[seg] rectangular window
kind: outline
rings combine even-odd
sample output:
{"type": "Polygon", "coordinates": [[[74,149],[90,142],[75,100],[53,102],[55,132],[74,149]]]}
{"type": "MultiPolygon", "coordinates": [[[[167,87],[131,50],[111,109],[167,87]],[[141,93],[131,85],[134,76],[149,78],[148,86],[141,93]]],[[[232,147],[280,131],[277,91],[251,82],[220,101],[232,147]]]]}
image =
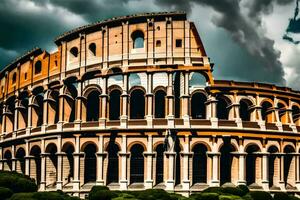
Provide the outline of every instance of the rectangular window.
{"type": "Polygon", "coordinates": [[[25,73],[24,76],[24,80],[27,80],[27,73],[25,73]]]}
{"type": "Polygon", "coordinates": [[[176,39],[176,48],[182,47],[182,40],[180,39],[176,39]]]}

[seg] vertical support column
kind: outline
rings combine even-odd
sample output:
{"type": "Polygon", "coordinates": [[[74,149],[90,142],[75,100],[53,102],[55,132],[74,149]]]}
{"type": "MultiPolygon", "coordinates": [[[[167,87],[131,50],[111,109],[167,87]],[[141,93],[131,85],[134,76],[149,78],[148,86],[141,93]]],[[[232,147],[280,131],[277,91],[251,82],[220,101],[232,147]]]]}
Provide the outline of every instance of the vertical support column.
{"type": "Polygon", "coordinates": [[[3,150],[1,146],[0,149],[0,170],[3,170],[4,166],[3,168],[3,150]]]}
{"type": "Polygon", "coordinates": [[[146,163],[147,174],[144,185],[145,185],[145,189],[151,189],[153,186],[153,155],[154,157],[153,148],[153,142],[152,133],[149,133],[148,135],[147,148],[147,152],[144,153],[145,156],[147,161],[146,163]]]}
{"type": "Polygon", "coordinates": [[[45,132],[46,128],[48,124],[48,105],[49,107],[48,102],[48,95],[49,91],[47,91],[44,96],[43,109],[43,123],[41,127],[42,131],[41,129],[41,132],[45,132]]]}
{"type": "Polygon", "coordinates": [[[17,136],[16,135],[16,133],[14,133],[18,130],[19,116],[19,105],[20,101],[21,100],[17,99],[15,101],[15,110],[12,112],[14,112],[14,116],[13,131],[14,132],[13,137],[17,136]]]}
{"type": "Polygon", "coordinates": [[[57,139],[57,154],[56,152],[57,158],[57,185],[56,183],[57,190],[62,190],[62,182],[63,184],[62,177],[62,173],[63,161],[62,163],[63,158],[63,154],[61,150],[62,146],[62,140],[60,134],[57,139]]]}
{"type": "Polygon", "coordinates": [[[190,108],[189,101],[190,96],[189,95],[189,72],[184,72],[184,91],[182,96],[181,97],[181,102],[182,104],[181,109],[182,117],[184,121],[184,125],[187,127],[191,126],[190,125],[190,119],[189,112],[190,108]]]}
{"type": "Polygon", "coordinates": [[[25,154],[25,175],[28,175],[29,177],[30,173],[30,162],[29,147],[29,143],[26,139],[25,154]]]}
{"type": "Polygon", "coordinates": [[[175,158],[176,154],[173,149],[171,150],[170,151],[165,153],[165,154],[168,159],[168,179],[165,184],[166,186],[166,190],[169,191],[174,191],[175,183],[174,175],[175,169],[174,171],[175,165],[175,158]]]}
{"type": "Polygon", "coordinates": [[[300,155],[298,152],[295,156],[295,164],[296,162],[295,169],[296,175],[295,179],[296,183],[296,186],[299,191],[300,187],[300,162],[299,157],[300,159],[300,155]]]}
{"type": "Polygon", "coordinates": [[[59,107],[58,105],[59,109],[59,118],[58,116],[59,120],[58,118],[57,129],[58,131],[62,131],[63,125],[65,123],[64,118],[64,102],[63,89],[62,87],[59,91],[59,95],[58,99],[59,107]]]}
{"type": "Polygon", "coordinates": [[[168,124],[169,128],[173,128],[175,124],[174,113],[175,115],[174,108],[175,108],[173,88],[173,74],[174,73],[170,72],[168,74],[168,79],[167,94],[166,99],[167,97],[167,114],[168,124]]]}
{"type": "Polygon", "coordinates": [[[184,140],[185,140],[184,143],[182,156],[183,158],[183,176],[182,185],[182,189],[188,191],[190,188],[189,170],[189,159],[191,155],[190,150],[190,141],[189,134],[186,134],[184,140]]]}
{"type": "Polygon", "coordinates": [[[1,142],[3,139],[3,135],[7,134],[6,133],[6,120],[7,116],[5,115],[7,106],[6,103],[3,103],[3,108],[2,112],[3,114],[2,119],[2,123],[1,138],[1,142]]]}
{"type": "Polygon", "coordinates": [[[78,92],[77,96],[75,100],[75,114],[74,129],[76,130],[80,130],[82,119],[82,111],[83,113],[82,106],[82,84],[80,81],[78,84],[78,92]]]}
{"type": "Polygon", "coordinates": [[[245,152],[243,139],[241,137],[239,140],[239,169],[238,174],[239,172],[238,180],[237,184],[240,185],[246,185],[247,183],[246,184],[245,169],[245,160],[247,153],[245,152]]]}
{"type": "Polygon", "coordinates": [[[97,157],[97,174],[96,172],[97,176],[96,185],[104,185],[103,167],[103,161],[105,157],[106,154],[104,153],[103,148],[104,145],[103,140],[103,134],[99,134],[98,137],[98,152],[96,153],[97,157]]]}
{"type": "Polygon", "coordinates": [[[213,135],[212,142],[212,150],[211,152],[207,152],[208,156],[212,157],[212,158],[211,173],[210,172],[211,176],[210,187],[218,187],[220,186],[219,171],[220,165],[219,167],[220,153],[218,151],[217,142],[218,140],[219,139],[214,136],[213,135]]]}
{"type": "Polygon", "coordinates": [[[147,73],[147,89],[146,93],[147,91],[146,98],[146,110],[147,108],[146,118],[148,127],[151,128],[153,123],[153,99],[152,86],[153,88],[152,84],[153,82],[152,77],[152,73],[147,73]]]}
{"type": "Polygon", "coordinates": [[[122,43],[123,54],[122,57],[123,57],[122,61],[123,66],[128,66],[129,54],[129,40],[128,42],[129,34],[129,28],[128,21],[124,22],[122,22],[122,40],[123,38],[122,43]]]}
{"type": "Polygon", "coordinates": [[[75,152],[73,153],[74,159],[74,174],[73,187],[73,191],[74,191],[76,196],[80,195],[79,194],[80,188],[80,173],[79,175],[80,169],[80,154],[81,156],[80,149],[80,134],[76,134],[75,137],[75,152]]]}
{"type": "Polygon", "coordinates": [[[99,121],[99,126],[105,128],[106,124],[107,108],[107,97],[108,99],[107,90],[107,78],[105,77],[103,77],[103,86],[102,93],[99,97],[99,101],[100,109],[99,114],[100,112],[99,121]]]}
{"type": "Polygon", "coordinates": [[[280,174],[279,187],[282,188],[280,189],[284,191],[286,190],[285,186],[284,177],[284,158],[285,154],[283,153],[281,153],[280,156],[280,174]]]}
{"type": "Polygon", "coordinates": [[[274,114],[273,113],[274,117],[274,122],[276,123],[276,127],[277,126],[279,131],[282,131],[283,130],[282,125],[282,124],[279,114],[279,108],[277,107],[278,103],[278,101],[277,97],[274,97],[274,112],[273,110],[274,114]]]}
{"type": "Polygon", "coordinates": [[[120,151],[119,155],[121,158],[121,167],[120,186],[120,190],[127,190],[128,186],[127,171],[127,159],[128,155],[127,150],[127,138],[125,134],[123,135],[122,135],[121,152],[120,151]]]}
{"type": "Polygon", "coordinates": [[[269,186],[268,173],[269,175],[268,160],[269,154],[266,149],[265,146],[262,151],[262,186],[264,190],[268,191],[269,190],[269,186]]]}
{"type": "Polygon", "coordinates": [[[46,162],[45,145],[45,141],[43,138],[41,141],[41,179],[40,186],[39,190],[41,191],[45,191],[46,187],[46,162]]]}
{"type": "Polygon", "coordinates": [[[209,97],[206,103],[205,102],[206,106],[207,114],[206,119],[209,119],[211,122],[212,127],[218,127],[217,110],[217,102],[216,97],[214,93],[212,93],[209,97]]]}
{"type": "Polygon", "coordinates": [[[29,97],[28,113],[27,118],[27,124],[26,131],[26,135],[30,135],[32,126],[32,112],[33,108],[31,103],[33,99],[32,95],[31,97],[29,97]]]}
{"type": "Polygon", "coordinates": [[[121,102],[121,115],[120,119],[121,127],[123,128],[127,128],[128,114],[128,74],[124,74],[123,77],[123,92],[121,96],[122,101],[121,102]]]}
{"type": "Polygon", "coordinates": [[[15,145],[12,145],[11,150],[12,150],[11,155],[12,153],[12,160],[11,158],[12,162],[12,171],[16,171],[16,167],[17,161],[15,155],[15,145]]]}

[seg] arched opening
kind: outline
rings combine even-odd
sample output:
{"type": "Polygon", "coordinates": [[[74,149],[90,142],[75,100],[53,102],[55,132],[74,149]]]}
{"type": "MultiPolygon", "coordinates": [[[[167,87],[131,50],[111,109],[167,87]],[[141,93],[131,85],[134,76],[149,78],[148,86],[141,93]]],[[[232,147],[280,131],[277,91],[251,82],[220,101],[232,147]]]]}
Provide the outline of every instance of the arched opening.
{"type": "Polygon", "coordinates": [[[293,121],[298,127],[300,125],[299,122],[300,110],[298,106],[294,105],[293,107],[292,105],[292,113],[293,121]]]}
{"type": "Polygon", "coordinates": [[[29,102],[28,99],[27,92],[25,92],[21,94],[20,97],[21,102],[20,103],[20,115],[19,115],[20,117],[18,121],[18,129],[23,129],[27,127],[28,115],[28,106],[29,102]]]}
{"type": "Polygon", "coordinates": [[[73,154],[75,151],[73,145],[67,143],[62,149],[62,150],[65,154],[65,156],[63,158],[63,180],[65,183],[69,183],[73,180],[74,174],[74,161],[73,154]]]}
{"type": "Polygon", "coordinates": [[[5,125],[6,129],[6,132],[12,132],[14,129],[15,110],[15,101],[16,99],[14,95],[13,97],[9,98],[6,103],[7,105],[7,109],[6,111],[7,115],[7,119],[9,120],[7,120],[5,125]]]}
{"type": "Polygon", "coordinates": [[[191,102],[191,114],[193,119],[205,119],[206,117],[206,107],[205,102],[207,101],[207,97],[202,93],[198,92],[192,95],[191,102]]]}
{"type": "Polygon", "coordinates": [[[280,156],[276,155],[279,151],[277,147],[275,146],[271,146],[268,150],[269,154],[270,152],[268,161],[269,171],[268,175],[269,179],[269,187],[272,188],[273,186],[277,186],[279,182],[280,177],[279,176],[279,168],[280,162],[279,157],[280,156]]]}
{"type": "Polygon", "coordinates": [[[7,171],[11,171],[12,169],[12,156],[11,151],[7,150],[6,152],[5,150],[4,157],[5,162],[4,165],[4,170],[7,171]]]}
{"type": "Polygon", "coordinates": [[[46,186],[52,187],[55,186],[57,179],[57,157],[56,152],[57,154],[57,148],[55,144],[53,143],[52,143],[48,145],[45,152],[49,154],[48,155],[46,158],[46,186]]]}
{"type": "Polygon", "coordinates": [[[228,109],[229,104],[227,99],[224,99],[226,98],[222,96],[218,96],[217,99],[217,118],[223,120],[228,120],[229,114],[229,107],[228,109]]]}
{"type": "Polygon", "coordinates": [[[64,111],[64,115],[65,119],[64,120],[68,122],[74,122],[75,120],[76,103],[77,91],[76,86],[75,88],[74,84],[69,84],[67,85],[65,101],[66,103],[64,107],[65,107],[64,111]]]}
{"type": "Polygon", "coordinates": [[[284,181],[286,188],[291,188],[294,186],[295,178],[295,161],[293,153],[295,153],[295,149],[290,145],[287,145],[284,149],[284,154],[285,152],[284,159],[284,181]]]}
{"type": "Polygon", "coordinates": [[[42,62],[38,60],[35,64],[34,71],[35,76],[36,74],[40,74],[42,69],[42,62]]]}
{"type": "Polygon", "coordinates": [[[72,47],[70,50],[70,54],[74,57],[76,57],[74,58],[78,57],[78,48],[76,47],[72,47]]]}
{"type": "Polygon", "coordinates": [[[241,101],[240,99],[240,104],[239,111],[240,117],[242,121],[250,121],[251,117],[251,109],[250,111],[252,104],[250,101],[243,99],[241,101]]]}
{"type": "Polygon", "coordinates": [[[121,91],[117,90],[117,89],[110,91],[109,104],[109,119],[112,120],[119,120],[120,116],[120,103],[121,91]]]}
{"type": "Polygon", "coordinates": [[[33,156],[33,159],[30,160],[30,177],[33,177],[36,181],[36,182],[39,186],[41,179],[41,151],[40,147],[36,146],[35,146],[31,148],[30,155],[33,156]]]}
{"type": "Polygon", "coordinates": [[[54,124],[58,123],[59,119],[59,92],[57,91],[51,91],[50,96],[51,101],[50,101],[49,105],[50,104],[49,110],[48,121],[49,124],[54,124]]]}
{"type": "Polygon", "coordinates": [[[207,183],[207,155],[206,155],[208,150],[206,146],[202,144],[198,144],[194,146],[192,150],[193,152],[193,168],[192,170],[193,184],[202,183],[207,183]]]}
{"type": "Polygon", "coordinates": [[[181,184],[181,154],[180,156],[181,151],[180,142],[178,136],[177,138],[176,136],[174,145],[175,157],[176,155],[175,160],[175,185],[181,184]]]}
{"type": "Polygon", "coordinates": [[[96,44],[95,43],[91,43],[89,46],[90,53],[94,56],[96,56],[96,44]]]}
{"type": "Polygon", "coordinates": [[[85,148],[84,149],[85,156],[84,163],[84,183],[93,182],[97,181],[96,180],[96,152],[97,150],[96,145],[92,144],[87,144],[85,148]]]}
{"type": "Polygon", "coordinates": [[[159,90],[155,92],[155,118],[165,118],[165,101],[166,101],[165,99],[166,95],[165,91],[161,90],[159,90]]]}
{"type": "Polygon", "coordinates": [[[206,81],[207,83],[205,76],[198,72],[192,72],[190,75],[189,86],[192,87],[202,87],[202,88],[206,86],[206,81]]]}
{"type": "Polygon", "coordinates": [[[19,148],[16,153],[17,164],[16,169],[17,172],[25,174],[25,150],[23,148],[19,148]]]}
{"type": "Polygon", "coordinates": [[[144,119],[145,113],[145,96],[144,92],[140,89],[136,89],[132,91],[130,95],[130,118],[133,119],[144,119]]]}
{"type": "Polygon", "coordinates": [[[118,153],[120,150],[118,146],[115,142],[115,138],[111,138],[111,139],[106,150],[108,153],[108,157],[107,174],[107,184],[114,183],[118,183],[119,179],[119,160],[118,153]]]}
{"type": "Polygon", "coordinates": [[[232,169],[234,157],[232,153],[236,151],[236,150],[232,144],[230,143],[230,139],[224,138],[224,143],[220,150],[221,155],[220,160],[220,181],[221,185],[225,183],[232,182],[232,169]]]}
{"type": "Polygon", "coordinates": [[[179,118],[181,113],[180,112],[181,108],[180,103],[180,99],[181,93],[180,95],[181,83],[180,79],[181,73],[178,71],[177,70],[174,74],[173,86],[174,94],[175,111],[174,115],[175,113],[175,118],[179,118]]]}
{"type": "Polygon", "coordinates": [[[143,154],[144,150],[143,146],[139,144],[136,144],[132,146],[130,152],[131,152],[130,161],[130,183],[143,183],[144,181],[144,156],[143,154]]]}
{"type": "Polygon", "coordinates": [[[164,180],[164,153],[165,149],[164,151],[164,146],[163,144],[159,144],[156,148],[155,150],[156,152],[156,172],[155,181],[156,185],[163,182],[164,180]]]}
{"type": "Polygon", "coordinates": [[[270,102],[266,101],[262,103],[261,108],[262,106],[261,110],[262,120],[264,120],[268,123],[271,123],[272,121],[272,104],[270,102]]]}
{"type": "Polygon", "coordinates": [[[285,113],[286,115],[286,106],[282,103],[278,103],[277,108],[278,106],[278,110],[279,118],[282,123],[286,123],[287,121],[285,113]]]}
{"type": "Polygon", "coordinates": [[[131,36],[133,43],[133,47],[134,49],[139,48],[144,48],[144,33],[142,31],[138,30],[136,31],[134,31],[131,35],[131,36]]]}
{"type": "Polygon", "coordinates": [[[90,92],[87,98],[87,106],[86,111],[87,121],[98,121],[99,119],[99,95],[100,95],[99,91],[95,90],[94,90],[90,92]]]}
{"type": "Polygon", "coordinates": [[[14,71],[12,78],[12,84],[15,84],[16,82],[17,77],[17,73],[15,72],[14,71]]]}
{"type": "Polygon", "coordinates": [[[246,179],[247,185],[250,185],[257,182],[259,170],[257,170],[260,166],[260,159],[257,153],[259,151],[259,147],[256,145],[249,145],[246,150],[247,154],[246,159],[246,179]]]}
{"type": "Polygon", "coordinates": [[[43,123],[43,104],[44,98],[42,93],[37,95],[36,96],[34,102],[34,114],[35,112],[33,120],[35,119],[36,123],[36,126],[41,126],[43,123]]]}

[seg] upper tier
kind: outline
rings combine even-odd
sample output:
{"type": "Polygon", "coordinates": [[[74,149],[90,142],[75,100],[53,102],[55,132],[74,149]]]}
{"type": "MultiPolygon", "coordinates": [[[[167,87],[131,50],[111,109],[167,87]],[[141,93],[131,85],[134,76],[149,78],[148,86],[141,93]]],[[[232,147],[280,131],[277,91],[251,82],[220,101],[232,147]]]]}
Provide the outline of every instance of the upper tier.
{"type": "Polygon", "coordinates": [[[150,68],[181,65],[182,66],[195,66],[199,67],[203,66],[210,74],[211,66],[205,52],[204,48],[194,24],[186,20],[186,14],[181,12],[173,12],[169,13],[150,13],[114,18],[78,28],[60,36],[54,41],[57,45],[57,51],[53,53],[49,53],[38,48],[32,50],[14,61],[3,69],[0,73],[0,98],[6,97],[18,90],[23,88],[30,89],[35,86],[41,84],[46,85],[54,81],[63,81],[69,76],[76,76],[79,81],[88,71],[98,70],[101,75],[109,73],[110,69],[114,67],[121,67],[123,72],[130,72],[130,70],[136,70],[145,71],[150,68]]]}

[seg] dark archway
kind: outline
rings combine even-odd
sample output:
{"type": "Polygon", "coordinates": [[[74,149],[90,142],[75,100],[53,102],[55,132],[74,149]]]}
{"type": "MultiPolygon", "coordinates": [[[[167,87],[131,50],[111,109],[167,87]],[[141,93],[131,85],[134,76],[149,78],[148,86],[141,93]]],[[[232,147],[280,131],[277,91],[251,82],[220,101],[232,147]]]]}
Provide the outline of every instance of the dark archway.
{"type": "Polygon", "coordinates": [[[67,83],[66,96],[66,101],[68,108],[68,112],[64,114],[68,115],[67,116],[66,121],[70,122],[74,122],[75,120],[76,102],[77,94],[77,90],[74,84],[69,83],[68,85],[67,83]]]}
{"type": "Polygon", "coordinates": [[[165,91],[161,90],[159,90],[155,92],[155,118],[165,118],[165,109],[166,111],[165,105],[165,101],[166,95],[165,91]]]}
{"type": "Polygon", "coordinates": [[[180,108],[181,110],[180,101],[180,94],[181,96],[180,92],[181,86],[180,77],[181,73],[178,71],[173,74],[174,78],[173,83],[174,96],[175,100],[174,98],[175,108],[175,118],[179,118],[180,116],[180,108]]]}
{"type": "Polygon", "coordinates": [[[144,119],[145,113],[145,96],[144,92],[140,89],[135,89],[137,90],[132,91],[130,97],[130,118],[133,119],[144,119]]]}
{"type": "Polygon", "coordinates": [[[232,153],[236,150],[232,144],[230,142],[230,138],[224,138],[224,143],[220,150],[221,155],[220,160],[220,181],[221,185],[228,182],[231,182],[231,174],[233,161],[233,157],[232,153]]]}
{"type": "Polygon", "coordinates": [[[7,150],[6,152],[5,150],[4,157],[4,158],[8,168],[4,168],[4,170],[8,170],[11,171],[12,169],[12,156],[11,151],[7,150]]]}
{"type": "Polygon", "coordinates": [[[46,158],[47,161],[49,158],[49,162],[46,162],[46,185],[53,185],[56,183],[57,179],[57,148],[55,144],[53,143],[52,143],[48,145],[45,152],[49,155],[46,158]]]}
{"type": "Polygon", "coordinates": [[[35,97],[35,101],[34,102],[35,106],[34,109],[37,117],[37,121],[36,125],[38,126],[42,126],[43,122],[43,104],[44,98],[42,93],[40,94],[39,94],[35,97]]]}
{"type": "Polygon", "coordinates": [[[86,113],[87,121],[98,121],[99,119],[99,97],[100,93],[96,90],[94,90],[90,92],[87,98],[87,104],[86,113]]]}
{"type": "MultiPolygon", "coordinates": [[[[25,128],[27,127],[28,117],[28,105],[29,103],[28,96],[27,92],[25,92],[20,95],[21,103],[20,111],[21,113],[23,124],[20,124],[21,126],[23,125],[23,127],[18,127],[21,128],[25,128]]],[[[20,123],[20,119],[19,122],[20,123]]]]}
{"type": "Polygon", "coordinates": [[[142,31],[138,30],[134,31],[131,35],[131,37],[133,42],[133,46],[134,50],[136,48],[144,48],[144,33],[142,31]]]}
{"type": "Polygon", "coordinates": [[[292,105],[292,112],[293,122],[298,125],[297,123],[299,120],[300,112],[300,108],[298,106],[294,105],[293,107],[292,105]]]}
{"type": "Polygon", "coordinates": [[[179,138],[180,137],[176,136],[174,145],[175,157],[176,155],[175,160],[175,185],[177,185],[181,183],[181,154],[180,156],[181,150],[179,138]]]}
{"type": "Polygon", "coordinates": [[[206,117],[206,109],[205,102],[207,101],[207,97],[202,93],[198,92],[192,95],[191,102],[191,114],[193,119],[205,119],[206,117]]]}
{"type": "Polygon", "coordinates": [[[242,121],[250,121],[251,113],[250,109],[252,105],[252,103],[250,101],[243,99],[241,101],[240,99],[240,104],[239,111],[240,117],[242,121]]]}
{"type": "Polygon", "coordinates": [[[85,166],[84,171],[84,183],[93,182],[97,181],[96,180],[96,153],[97,149],[95,145],[93,144],[88,144],[84,149],[85,156],[84,165],[85,166]]]}
{"type": "Polygon", "coordinates": [[[25,174],[25,150],[23,148],[19,148],[16,153],[16,158],[18,163],[17,164],[17,171],[19,171],[19,169],[21,173],[25,174]]]}
{"type": "Polygon", "coordinates": [[[278,106],[278,110],[279,118],[282,123],[286,123],[285,115],[286,113],[286,106],[282,103],[278,103],[277,108],[278,106]]]}
{"type": "Polygon", "coordinates": [[[116,89],[110,92],[109,103],[109,119],[112,120],[119,120],[120,116],[120,105],[121,91],[120,91],[116,89]]]}
{"type": "Polygon", "coordinates": [[[30,176],[35,178],[38,185],[39,183],[40,185],[41,177],[41,151],[40,147],[36,146],[35,146],[31,148],[30,155],[33,156],[33,163],[30,165],[34,165],[34,167],[31,167],[30,172],[30,176]]]}
{"type": "Polygon", "coordinates": [[[164,153],[165,149],[164,151],[164,146],[163,144],[159,144],[156,148],[155,150],[156,152],[156,174],[155,179],[156,177],[155,183],[158,184],[163,182],[164,180],[164,153]]]}
{"type": "Polygon", "coordinates": [[[228,107],[229,105],[228,101],[226,101],[225,97],[221,96],[218,96],[217,99],[217,118],[223,120],[228,120],[229,115],[229,111],[228,107]]]}
{"type": "Polygon", "coordinates": [[[266,101],[262,103],[261,108],[262,106],[261,110],[262,120],[266,120],[265,121],[270,123],[271,121],[270,117],[268,116],[272,114],[272,104],[270,102],[266,101]]]}
{"type": "Polygon", "coordinates": [[[294,179],[293,173],[290,173],[295,170],[293,169],[291,169],[293,158],[294,157],[293,153],[295,153],[295,149],[290,145],[287,145],[284,149],[284,154],[285,152],[284,159],[284,180],[285,186],[290,186],[288,181],[290,177],[294,179]]]}
{"type": "Polygon", "coordinates": [[[55,124],[58,123],[59,119],[59,111],[60,113],[59,106],[59,92],[57,91],[52,91],[50,97],[52,101],[50,101],[50,105],[52,109],[54,112],[54,121],[51,121],[55,124]]]}
{"type": "Polygon", "coordinates": [[[118,183],[119,179],[119,160],[118,153],[120,150],[118,146],[115,142],[115,138],[111,138],[111,139],[106,150],[108,153],[108,157],[107,174],[107,184],[114,183],[118,183]]]}
{"type": "Polygon", "coordinates": [[[198,144],[194,146],[192,150],[193,152],[193,168],[192,170],[193,184],[200,183],[207,183],[207,155],[206,155],[208,150],[206,146],[202,144],[198,144]]]}
{"type": "Polygon", "coordinates": [[[66,144],[63,148],[62,151],[64,152],[67,159],[63,161],[67,161],[65,162],[63,162],[63,171],[67,171],[67,173],[63,173],[64,178],[62,179],[67,180],[68,184],[74,177],[74,159],[73,154],[75,151],[74,146],[70,144],[66,144]],[[68,175],[65,175],[66,174],[68,175]]]}
{"type": "Polygon", "coordinates": [[[257,153],[256,155],[255,153],[259,151],[259,147],[256,145],[249,145],[246,150],[247,154],[246,159],[246,179],[247,185],[250,185],[256,182],[256,165],[258,157],[257,153]]]}
{"type": "Polygon", "coordinates": [[[143,146],[139,144],[136,144],[132,146],[130,152],[131,152],[130,161],[130,183],[143,183],[144,181],[144,156],[143,154],[144,150],[143,146]]]}
{"type": "MultiPolygon", "coordinates": [[[[279,174],[276,174],[275,168],[276,164],[276,158],[277,160],[277,167],[279,167],[279,160],[278,155],[275,154],[279,152],[279,151],[277,147],[275,146],[271,146],[268,150],[269,154],[268,163],[269,171],[268,169],[269,174],[268,172],[269,182],[269,187],[272,187],[274,184],[274,180],[276,175],[279,176],[279,174]]],[[[279,177],[276,178],[279,180],[279,177]]],[[[277,171],[278,173],[278,168],[277,171]]]]}

